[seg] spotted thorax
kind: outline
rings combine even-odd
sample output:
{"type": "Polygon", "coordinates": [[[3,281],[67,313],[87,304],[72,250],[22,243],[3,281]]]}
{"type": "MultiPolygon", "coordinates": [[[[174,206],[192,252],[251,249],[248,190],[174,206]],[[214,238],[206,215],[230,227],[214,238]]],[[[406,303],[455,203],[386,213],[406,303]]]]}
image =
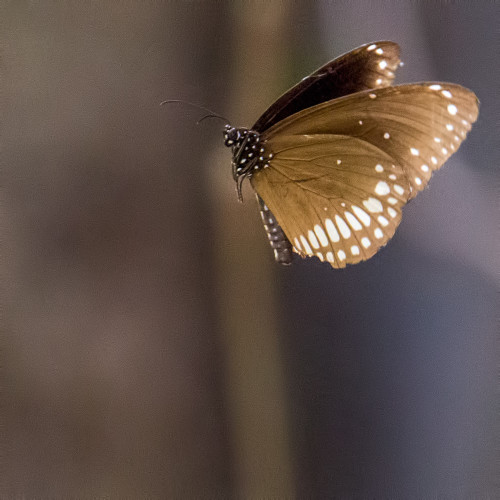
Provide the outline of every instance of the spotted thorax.
{"type": "Polygon", "coordinates": [[[269,162],[273,156],[272,153],[267,154],[264,143],[261,143],[259,133],[245,128],[238,128],[226,125],[223,132],[225,146],[232,148],[232,167],[233,177],[237,184],[238,197],[240,201],[242,200],[241,187],[242,183],[245,178],[251,178],[252,172],[269,167],[269,162]]]}

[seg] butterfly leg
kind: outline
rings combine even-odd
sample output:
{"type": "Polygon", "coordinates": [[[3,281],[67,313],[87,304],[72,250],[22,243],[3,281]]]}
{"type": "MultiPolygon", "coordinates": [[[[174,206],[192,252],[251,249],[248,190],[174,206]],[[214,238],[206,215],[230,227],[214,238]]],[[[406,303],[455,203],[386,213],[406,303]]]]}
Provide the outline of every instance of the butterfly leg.
{"type": "Polygon", "coordinates": [[[237,172],[237,168],[241,166],[240,161],[244,152],[246,146],[249,140],[248,134],[243,141],[241,145],[233,147],[233,155],[232,168],[233,178],[236,182],[241,173],[237,172]]]}
{"type": "Polygon", "coordinates": [[[263,200],[257,194],[262,219],[266,230],[271,247],[274,251],[275,260],[279,263],[286,265],[292,264],[293,254],[292,246],[276,219],[263,200]]]}

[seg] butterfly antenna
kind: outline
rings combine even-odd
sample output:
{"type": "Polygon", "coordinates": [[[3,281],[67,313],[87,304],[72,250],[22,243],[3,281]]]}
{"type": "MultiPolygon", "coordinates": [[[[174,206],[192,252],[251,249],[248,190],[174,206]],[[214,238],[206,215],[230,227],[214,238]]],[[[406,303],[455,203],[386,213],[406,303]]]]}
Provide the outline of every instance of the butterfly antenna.
{"type": "Polygon", "coordinates": [[[209,113],[209,114],[205,116],[197,122],[198,125],[203,119],[211,117],[218,118],[224,121],[229,124],[229,120],[228,120],[220,115],[209,109],[201,105],[187,101],[183,100],[166,100],[162,102],[161,101],[160,106],[162,106],[166,104],[176,103],[189,105],[196,108],[201,109],[209,113]]]}
{"type": "Polygon", "coordinates": [[[203,117],[195,123],[198,125],[204,120],[208,118],[215,118],[223,120],[227,125],[229,123],[228,120],[223,117],[216,114],[210,114],[203,116],[203,117]]]}

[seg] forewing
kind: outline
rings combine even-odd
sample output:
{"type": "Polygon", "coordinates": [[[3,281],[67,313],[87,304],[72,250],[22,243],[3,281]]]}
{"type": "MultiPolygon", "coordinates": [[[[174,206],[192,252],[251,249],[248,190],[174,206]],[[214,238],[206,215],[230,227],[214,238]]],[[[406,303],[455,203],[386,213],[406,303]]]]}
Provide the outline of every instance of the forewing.
{"type": "Polygon", "coordinates": [[[274,155],[269,167],[256,172],[252,178],[252,185],[274,214],[296,252],[303,256],[314,256],[327,261],[336,268],[370,258],[392,237],[401,219],[401,208],[406,203],[408,188],[406,177],[401,167],[393,162],[390,156],[371,144],[358,138],[328,134],[315,135],[281,136],[273,138],[272,147],[274,155]]]}
{"type": "Polygon", "coordinates": [[[428,82],[379,89],[357,93],[317,105],[299,112],[281,121],[268,130],[262,138],[267,141],[269,149],[274,152],[274,143],[279,142],[284,135],[306,135],[329,134],[344,135],[357,138],[378,148],[391,158],[393,163],[402,166],[408,179],[410,191],[405,190],[404,197],[411,198],[426,186],[434,170],[438,168],[456,151],[477,118],[478,112],[478,101],[474,93],[458,85],[446,83],[432,83],[428,82]]]}
{"type": "Polygon", "coordinates": [[[394,78],[394,73],[400,62],[398,45],[389,41],[381,41],[364,45],[329,62],[301,81],[280,97],[259,119],[252,129],[258,132],[262,132],[287,117],[297,112],[326,101],[364,90],[390,86],[394,78]]]}

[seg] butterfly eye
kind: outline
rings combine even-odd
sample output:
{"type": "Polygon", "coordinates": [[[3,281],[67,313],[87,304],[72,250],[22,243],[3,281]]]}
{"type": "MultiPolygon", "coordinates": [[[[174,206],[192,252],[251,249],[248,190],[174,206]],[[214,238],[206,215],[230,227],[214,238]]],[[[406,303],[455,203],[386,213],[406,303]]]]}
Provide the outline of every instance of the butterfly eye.
{"type": "Polygon", "coordinates": [[[225,140],[224,144],[229,147],[233,145],[239,140],[240,136],[240,132],[235,128],[227,125],[224,129],[224,132],[223,132],[225,140]]]}

